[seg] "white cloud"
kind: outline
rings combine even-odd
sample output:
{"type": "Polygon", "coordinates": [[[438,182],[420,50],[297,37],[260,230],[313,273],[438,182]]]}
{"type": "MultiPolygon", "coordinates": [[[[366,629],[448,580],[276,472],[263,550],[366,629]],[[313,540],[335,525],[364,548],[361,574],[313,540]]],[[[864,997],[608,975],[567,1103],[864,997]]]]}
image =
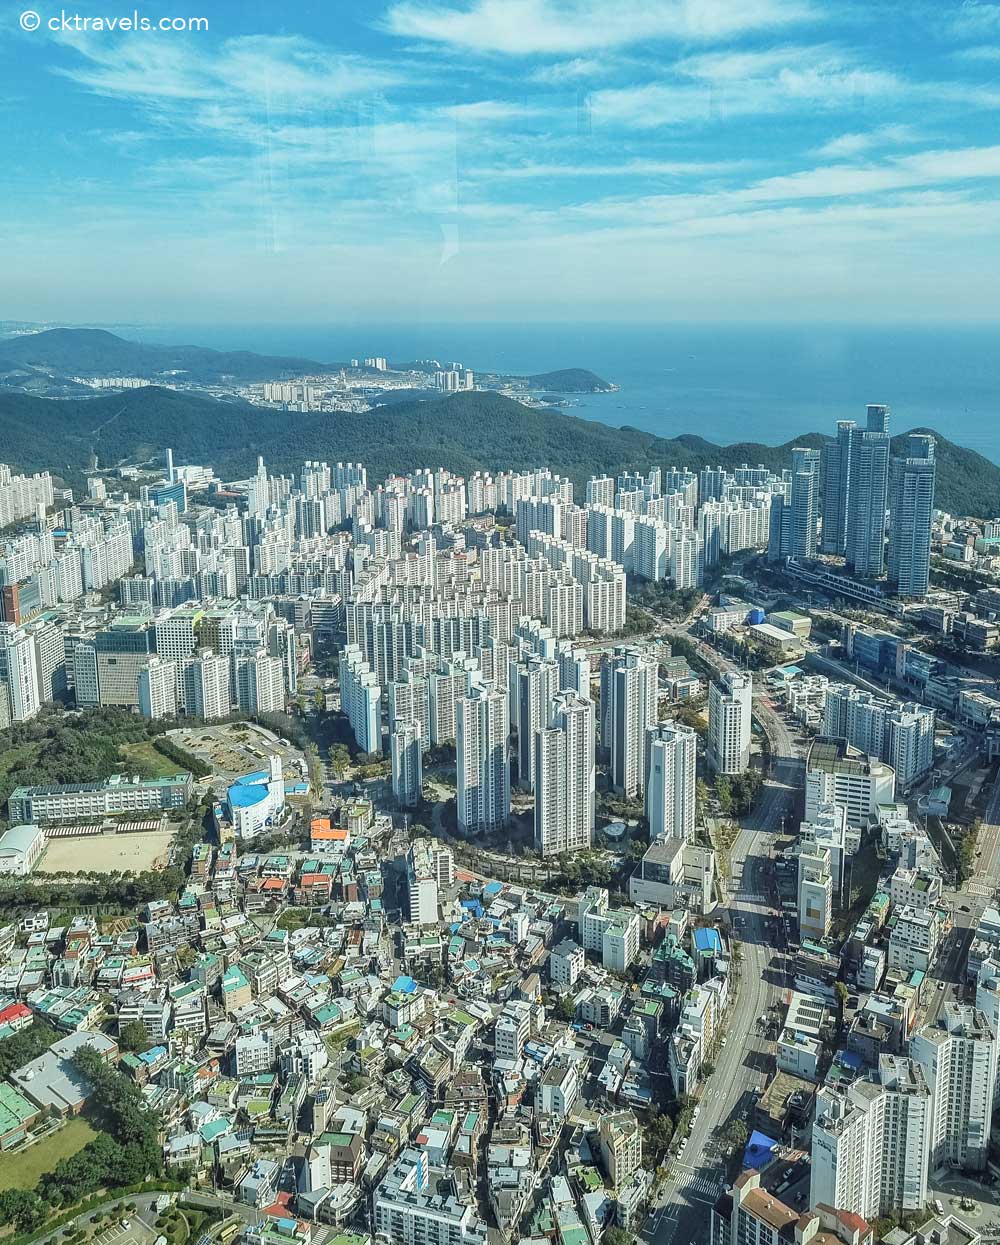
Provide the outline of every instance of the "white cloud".
{"type": "Polygon", "coordinates": [[[920,138],[919,132],[912,126],[901,124],[889,124],[867,131],[843,134],[830,140],[817,149],[816,154],[822,157],[836,159],[853,157],[879,147],[917,142],[920,138]]]}
{"type": "Polygon", "coordinates": [[[306,111],[384,89],[404,80],[400,71],[356,57],[336,53],[300,36],[243,36],[228,40],[214,53],[199,50],[195,35],[188,40],[135,39],[115,41],[73,32],[58,41],[68,44],[82,57],[82,62],[55,71],[98,94],[150,102],[209,101],[245,101],[291,112],[306,111]]]}
{"type": "Polygon", "coordinates": [[[444,44],[470,51],[516,55],[574,55],[656,39],[691,40],[728,38],[744,32],[781,26],[811,17],[809,0],[668,0],[618,0],[610,8],[606,0],[474,0],[463,6],[417,0],[402,0],[390,9],[384,25],[396,35],[444,44]]]}
{"type": "Polygon", "coordinates": [[[570,60],[557,62],[536,70],[532,76],[535,81],[545,84],[558,85],[572,84],[585,79],[592,79],[605,75],[616,66],[606,58],[584,57],[576,57],[570,60]]]}
{"type": "Polygon", "coordinates": [[[874,98],[891,98],[905,94],[905,84],[889,71],[866,68],[835,49],[823,45],[812,47],[784,47],[752,52],[712,53],[686,58],[671,67],[680,81],[658,82],[594,92],[591,99],[595,120],[643,129],[703,121],[794,111],[804,108],[841,109],[863,104],[874,98]]]}

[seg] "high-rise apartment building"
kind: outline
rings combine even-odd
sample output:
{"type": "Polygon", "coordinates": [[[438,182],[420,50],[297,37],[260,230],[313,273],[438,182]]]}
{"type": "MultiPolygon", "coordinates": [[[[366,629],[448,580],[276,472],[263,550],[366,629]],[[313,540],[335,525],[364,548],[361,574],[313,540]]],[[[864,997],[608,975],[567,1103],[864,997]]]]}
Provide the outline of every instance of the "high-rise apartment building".
{"type": "Polygon", "coordinates": [[[891,520],[889,529],[888,576],[890,587],[900,597],[922,599],[927,595],[929,583],[931,535],[933,516],[936,466],[934,437],[915,433],[909,439],[906,456],[892,459],[890,469],[889,501],[891,520]]]}
{"type": "Polygon", "coordinates": [[[849,498],[846,549],[846,565],[860,577],[877,578],[884,574],[886,519],[890,441],[888,430],[888,407],[869,405],[867,427],[852,434],[848,488],[849,498]]]}
{"type": "Polygon", "coordinates": [[[33,642],[29,633],[9,622],[0,624],[0,701],[0,721],[17,723],[27,721],[38,713],[41,703],[33,642]]]}
{"type": "Polygon", "coordinates": [[[823,485],[821,547],[823,553],[843,556],[846,551],[847,527],[849,508],[850,457],[853,438],[857,430],[857,423],[845,420],[837,423],[836,439],[826,444],[822,451],[822,479],[823,485]]]}
{"type": "Polygon", "coordinates": [[[739,774],[749,769],[752,719],[752,676],[730,670],[711,683],[709,694],[709,726],[707,756],[709,766],[716,774],[739,774]]]}
{"type": "Polygon", "coordinates": [[[474,684],[465,696],[457,700],[455,710],[457,771],[457,820],[462,832],[475,834],[495,831],[507,824],[510,814],[510,778],[507,748],[509,730],[507,696],[490,685],[474,684]]]}
{"type": "Polygon", "coordinates": [[[654,653],[631,647],[621,647],[605,657],[601,671],[601,728],[602,744],[611,751],[611,781],[615,790],[632,799],[644,792],[646,772],[646,732],[658,719],[658,660],[654,653]]]}
{"type": "Polygon", "coordinates": [[[552,699],[548,716],[550,724],[535,734],[535,847],[544,857],[589,848],[593,839],[596,782],[594,705],[591,700],[569,691],[556,693],[552,699]]]}
{"type": "Polygon", "coordinates": [[[420,801],[422,789],[422,732],[419,722],[412,721],[399,724],[390,737],[391,771],[393,793],[401,807],[415,807],[420,801]]]}
{"type": "Polygon", "coordinates": [[[536,781],[536,735],[547,726],[553,698],[560,685],[559,667],[555,659],[545,659],[535,654],[529,654],[523,661],[512,663],[509,676],[511,724],[517,735],[518,786],[525,790],[534,790],[536,781]]]}
{"type": "Polygon", "coordinates": [[[646,787],[646,811],[651,842],[662,838],[680,838],[690,842],[694,838],[695,822],[697,735],[693,729],[673,721],[662,721],[648,731],[648,767],[646,787]]]}
{"type": "Polygon", "coordinates": [[[997,1076],[997,1036],[983,1014],[973,1006],[947,1002],[938,1023],[916,1031],[910,1041],[910,1056],[921,1068],[933,1099],[933,1129],[930,1150],[930,1165],[932,1173],[954,1167],[967,1171],[983,1171],[986,1167],[997,1076]]]}
{"type": "Polygon", "coordinates": [[[831,684],[827,690],[823,724],[824,735],[845,738],[850,745],[891,765],[901,788],[906,789],[933,767],[935,712],[932,708],[912,702],[904,703],[883,699],[850,684],[831,684]]]}
{"type": "Polygon", "coordinates": [[[825,1085],[818,1091],[812,1134],[810,1205],[823,1203],[870,1219],[923,1209],[926,1202],[933,1117],[933,1098],[920,1065],[911,1059],[889,1054],[880,1057],[877,1076],[860,1078],[845,1086],[825,1085]]]}

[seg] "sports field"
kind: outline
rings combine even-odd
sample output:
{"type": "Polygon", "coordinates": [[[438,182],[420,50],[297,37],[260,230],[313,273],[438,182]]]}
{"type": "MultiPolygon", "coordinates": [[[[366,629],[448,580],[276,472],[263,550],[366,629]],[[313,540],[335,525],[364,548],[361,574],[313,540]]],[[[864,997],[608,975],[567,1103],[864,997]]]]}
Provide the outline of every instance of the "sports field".
{"type": "Polygon", "coordinates": [[[169,830],[131,834],[108,834],[50,839],[38,867],[38,873],[89,871],[108,873],[115,871],[139,872],[165,866],[173,833],[169,830]]]}

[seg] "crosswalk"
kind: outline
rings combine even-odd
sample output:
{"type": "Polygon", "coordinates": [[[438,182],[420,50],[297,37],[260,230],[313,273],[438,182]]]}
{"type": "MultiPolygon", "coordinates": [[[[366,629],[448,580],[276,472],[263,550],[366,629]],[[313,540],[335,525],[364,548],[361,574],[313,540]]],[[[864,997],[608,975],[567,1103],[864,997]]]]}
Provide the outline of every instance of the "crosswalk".
{"type": "Polygon", "coordinates": [[[987,882],[983,882],[976,880],[972,880],[968,885],[967,889],[970,894],[981,897],[991,897],[994,889],[993,885],[987,882]]]}
{"type": "Polygon", "coordinates": [[[702,1175],[687,1184],[685,1191],[689,1194],[698,1193],[713,1201],[717,1198],[721,1190],[721,1184],[717,1176],[702,1175]]]}

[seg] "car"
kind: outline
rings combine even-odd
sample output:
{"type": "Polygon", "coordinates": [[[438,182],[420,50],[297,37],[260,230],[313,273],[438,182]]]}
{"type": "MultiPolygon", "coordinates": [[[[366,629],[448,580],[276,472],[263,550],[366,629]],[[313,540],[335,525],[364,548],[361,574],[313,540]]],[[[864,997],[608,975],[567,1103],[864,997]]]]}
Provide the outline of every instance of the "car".
{"type": "Polygon", "coordinates": [[[121,1227],[126,1230],[129,1230],[131,1227],[131,1221],[127,1219],[121,1219],[121,1227]]]}
{"type": "Polygon", "coordinates": [[[945,988],[945,982],[938,982],[937,987],[938,991],[943,991],[945,988]]]}
{"type": "Polygon", "coordinates": [[[960,905],[960,911],[967,913],[971,911],[970,906],[966,904],[960,905]]]}

